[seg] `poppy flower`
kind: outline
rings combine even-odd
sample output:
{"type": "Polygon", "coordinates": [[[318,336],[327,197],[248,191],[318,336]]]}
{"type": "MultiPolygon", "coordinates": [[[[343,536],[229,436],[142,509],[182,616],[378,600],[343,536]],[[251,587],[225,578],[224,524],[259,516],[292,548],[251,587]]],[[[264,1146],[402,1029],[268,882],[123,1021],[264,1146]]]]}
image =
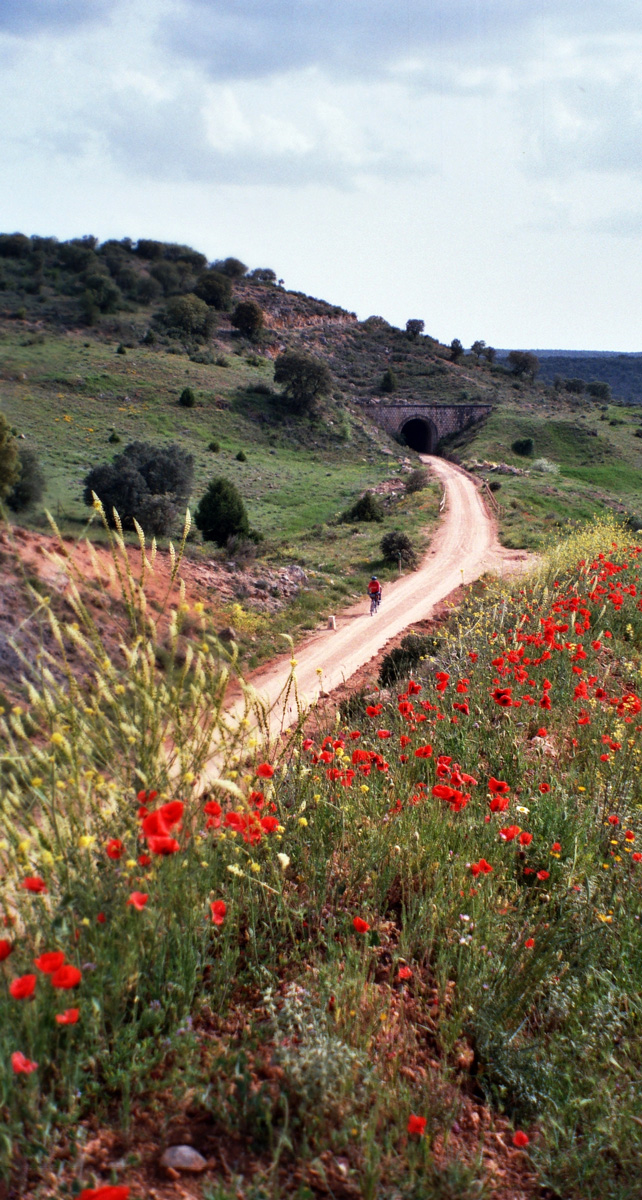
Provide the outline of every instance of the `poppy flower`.
{"type": "Polygon", "coordinates": [[[398,968],[397,979],[400,981],[406,980],[412,978],[412,969],[405,965],[403,965],[398,968]]]}
{"type": "Polygon", "coordinates": [[[626,830],[624,837],[626,842],[633,842],[635,839],[635,833],[631,830],[626,830]]]}
{"type": "Polygon", "coordinates": [[[222,900],[218,900],[211,903],[210,906],[212,917],[212,921],[214,924],[219,926],[223,924],[226,914],[226,903],[222,900]]]}
{"type": "Polygon", "coordinates": [[[370,705],[366,707],[366,714],[371,717],[378,716],[383,710],[383,704],[378,704],[376,705],[370,705]]]}
{"type": "Polygon", "coordinates": [[[261,818],[260,819],[260,825],[264,832],[269,833],[275,832],[279,824],[279,820],[273,816],[266,816],[261,818]]]}
{"type": "Polygon", "coordinates": [[[148,899],[148,894],[145,894],[138,891],[134,891],[130,895],[127,901],[127,905],[133,907],[138,911],[142,911],[147,903],[148,899]]]}
{"type": "Polygon", "coordinates": [[[524,945],[526,949],[530,949],[534,948],[535,942],[534,938],[530,937],[525,941],[524,945]]]}
{"type": "Polygon", "coordinates": [[[519,1148],[522,1148],[528,1145],[530,1140],[527,1134],[520,1130],[516,1130],[512,1139],[513,1145],[519,1148]]]}
{"type": "Polygon", "coordinates": [[[370,928],[370,924],[363,919],[359,917],[355,917],[353,920],[353,927],[357,933],[366,933],[370,928]]]}
{"type": "Polygon", "coordinates": [[[52,974],[64,965],[65,957],[64,953],[59,951],[44,952],[36,959],[34,959],[34,965],[42,972],[46,974],[52,974]]]}
{"type": "Polygon", "coordinates": [[[159,793],[155,790],[145,791],[147,790],[142,790],[137,793],[137,799],[140,804],[151,804],[159,793]]]}
{"type": "Polygon", "coordinates": [[[495,795],[490,802],[489,805],[491,812],[502,812],[506,811],[509,805],[509,796],[495,795]]]}
{"type": "Polygon", "coordinates": [[[302,744],[302,749],[305,751],[309,750],[314,744],[313,739],[307,737],[302,744]]]}
{"type": "Polygon", "coordinates": [[[98,923],[103,924],[106,922],[106,917],[104,913],[100,911],[97,915],[96,919],[98,923]]]}
{"type": "Polygon", "coordinates": [[[391,730],[382,729],[377,731],[377,735],[382,741],[391,737],[391,730]]]}
{"type": "Polygon", "coordinates": [[[119,839],[115,838],[108,842],[105,848],[106,853],[109,858],[115,861],[121,858],[125,849],[123,842],[119,839]]]}
{"type": "Polygon", "coordinates": [[[30,998],[34,992],[37,978],[35,974],[26,974],[13,980],[9,986],[9,993],[15,999],[21,1000],[30,998]]]}
{"type": "Polygon", "coordinates": [[[638,862],[642,861],[642,853],[640,852],[635,852],[631,855],[632,861],[638,862]]]}
{"type": "Polygon", "coordinates": [[[544,869],[540,869],[536,874],[537,879],[544,881],[550,877],[550,873],[544,869]]]}
{"type": "Polygon", "coordinates": [[[77,986],[82,981],[82,974],[79,969],[69,964],[66,964],[57,970],[51,977],[52,987],[68,990],[77,986]]]}
{"type": "Polygon", "coordinates": [[[151,856],[147,854],[140,854],[137,859],[138,864],[142,867],[146,867],[150,865],[152,861],[151,856]]]}
{"type": "Polygon", "coordinates": [[[97,1188],[85,1189],[78,1195],[77,1200],[128,1200],[130,1192],[130,1187],[118,1185],[104,1185],[97,1188]]]}
{"type": "Polygon", "coordinates": [[[545,794],[550,792],[550,784],[544,782],[539,785],[539,789],[540,793],[545,794]]]}
{"type": "Polygon", "coordinates": [[[32,877],[28,877],[22,881],[19,885],[20,888],[35,894],[41,894],[47,892],[47,886],[44,880],[38,876],[34,876],[32,877]]]}
{"type": "Polygon", "coordinates": [[[544,738],[546,737],[548,732],[546,727],[542,727],[540,728],[539,728],[537,732],[537,736],[540,737],[544,738]]]}
{"type": "Polygon", "coordinates": [[[29,1060],[21,1051],[14,1051],[11,1056],[11,1063],[14,1074],[29,1074],[36,1070],[38,1066],[36,1062],[29,1060]]]}
{"type": "Polygon", "coordinates": [[[511,825],[500,830],[500,837],[507,842],[511,841],[521,833],[519,825],[511,825]]]}
{"type": "Polygon", "coordinates": [[[493,867],[482,857],[477,863],[470,863],[470,869],[474,877],[478,876],[480,874],[488,874],[493,871],[493,867]]]}
{"type": "Polygon", "coordinates": [[[507,782],[495,779],[494,777],[490,777],[488,784],[488,790],[494,795],[500,795],[509,792],[510,786],[507,782]]]}
{"type": "Polygon", "coordinates": [[[148,845],[152,853],[160,855],[168,855],[176,852],[180,850],[180,845],[176,839],[166,835],[161,835],[157,836],[152,836],[148,837],[148,845]]]}
{"type": "Polygon", "coordinates": [[[533,834],[525,831],[520,834],[519,839],[519,843],[524,846],[529,846],[533,839],[533,834]]]}
{"type": "Polygon", "coordinates": [[[426,743],[426,745],[419,747],[415,750],[415,757],[422,758],[427,758],[432,756],[433,750],[432,745],[426,743]]]}
{"type": "Polygon", "coordinates": [[[263,778],[270,779],[274,774],[274,767],[267,763],[262,763],[257,767],[256,773],[258,777],[263,778]]]}
{"type": "Polygon", "coordinates": [[[558,842],[554,842],[551,848],[551,853],[560,853],[562,848],[560,843],[558,842]]]}
{"type": "Polygon", "coordinates": [[[69,1025],[77,1023],[81,1011],[77,1008],[71,1008],[66,1010],[62,1013],[56,1014],[55,1019],[58,1024],[63,1025],[69,1025]]]}
{"type": "Polygon", "coordinates": [[[13,949],[13,943],[6,939],[0,939],[0,962],[6,961],[13,949]]]}
{"type": "Polygon", "coordinates": [[[427,1118],[411,1114],[408,1120],[407,1128],[407,1132],[412,1135],[422,1136],[424,1134],[427,1122],[427,1118]]]}
{"type": "Polygon", "coordinates": [[[611,814],[607,819],[609,824],[616,826],[619,824],[619,817],[615,814],[611,814]]]}

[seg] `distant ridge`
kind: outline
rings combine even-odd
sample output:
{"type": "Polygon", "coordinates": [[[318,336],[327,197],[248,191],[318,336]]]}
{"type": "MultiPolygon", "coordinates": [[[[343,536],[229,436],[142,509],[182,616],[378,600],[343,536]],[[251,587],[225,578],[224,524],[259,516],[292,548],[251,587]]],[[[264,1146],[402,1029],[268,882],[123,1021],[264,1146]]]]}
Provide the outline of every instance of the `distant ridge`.
{"type": "MultiPolygon", "coordinates": [[[[590,358],[637,358],[642,357],[642,352],[608,351],[584,350],[554,349],[538,349],[524,347],[539,357],[554,357],[559,358],[564,357],[585,359],[590,358]]],[[[507,349],[496,349],[497,357],[506,357],[511,351],[507,349]]]]}

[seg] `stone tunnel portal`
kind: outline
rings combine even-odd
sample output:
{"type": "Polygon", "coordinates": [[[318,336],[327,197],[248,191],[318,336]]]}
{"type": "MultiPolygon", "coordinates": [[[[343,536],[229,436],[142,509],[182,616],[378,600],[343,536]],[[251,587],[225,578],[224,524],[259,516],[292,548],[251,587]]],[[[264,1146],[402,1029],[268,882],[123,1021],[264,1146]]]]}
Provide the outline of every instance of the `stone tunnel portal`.
{"type": "Polygon", "coordinates": [[[432,422],[424,418],[415,417],[408,420],[402,425],[400,433],[407,446],[418,453],[431,454],[435,453],[438,440],[437,430],[432,422]]]}

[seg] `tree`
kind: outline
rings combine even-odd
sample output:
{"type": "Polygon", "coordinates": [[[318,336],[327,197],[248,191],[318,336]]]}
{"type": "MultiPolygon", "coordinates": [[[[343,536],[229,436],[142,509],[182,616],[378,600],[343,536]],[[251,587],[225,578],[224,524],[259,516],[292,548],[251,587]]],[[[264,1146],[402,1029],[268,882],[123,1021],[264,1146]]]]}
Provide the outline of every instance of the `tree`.
{"type": "Polygon", "coordinates": [[[380,386],[383,393],[392,393],[397,389],[398,383],[397,376],[390,366],[388,366],[383,373],[380,386]]]}
{"type": "Polygon", "coordinates": [[[451,361],[458,362],[464,354],[464,349],[460,339],[454,338],[451,342],[450,347],[451,357],[451,361]]]}
{"type": "Polygon", "coordinates": [[[232,296],[232,286],[229,278],[218,270],[212,269],[201,274],[194,289],[194,293],[212,308],[221,311],[225,311],[230,307],[232,296]]]}
{"type": "Polygon", "coordinates": [[[133,442],[111,462],[95,466],[85,478],[83,497],[85,504],[92,505],[94,491],[102,502],[108,522],[114,524],[113,508],[117,510],[125,528],[133,528],[134,518],[148,534],[161,535],[168,533],[182,507],[186,504],[192,488],[194,462],[193,457],[177,445],[159,446],[141,442],[133,442]]]}
{"type": "Polygon", "coordinates": [[[189,408],[193,408],[196,403],[196,396],[194,390],[187,385],[181,392],[179,399],[179,404],[184,407],[189,408]]]}
{"type": "Polygon", "coordinates": [[[18,452],[20,474],[7,497],[8,507],[14,511],[19,512],[40,501],[44,493],[46,484],[41,465],[35,450],[29,447],[19,447],[18,452]]]}
{"type": "Polygon", "coordinates": [[[252,281],[262,283],[276,283],[277,277],[276,272],[269,268],[255,268],[249,273],[249,277],[252,281]]]}
{"type": "Polygon", "coordinates": [[[234,483],[223,476],[212,479],[195,512],[195,522],[205,541],[213,541],[223,547],[231,536],[241,535],[247,537],[250,531],[247,512],[242,498],[234,483]]]}
{"type": "Polygon", "coordinates": [[[564,387],[567,392],[580,395],[584,393],[585,388],[585,384],[584,380],[578,377],[568,378],[564,381],[564,387]]]}
{"type": "Polygon", "coordinates": [[[165,320],[168,326],[178,329],[185,333],[201,335],[205,334],[209,331],[210,317],[210,310],[205,302],[192,293],[188,293],[170,300],[165,311],[165,320]]]}
{"type": "Polygon", "coordinates": [[[514,374],[519,378],[529,375],[532,381],[535,377],[539,369],[539,361],[536,355],[531,352],[513,350],[508,355],[507,360],[512,369],[514,374]]]}
{"type": "Polygon", "coordinates": [[[246,275],[248,268],[238,259],[233,257],[229,257],[223,260],[218,260],[213,263],[213,269],[232,279],[237,278],[241,278],[246,275]]]}
{"type": "Polygon", "coordinates": [[[490,346],[485,346],[483,351],[483,355],[486,359],[490,366],[495,361],[496,355],[496,351],[494,347],[490,346]]]}
{"type": "Polygon", "coordinates": [[[471,348],[471,352],[476,358],[478,362],[479,362],[484,353],[486,346],[485,340],[479,339],[472,344],[471,348]]]}
{"type": "Polygon", "coordinates": [[[287,351],[276,359],[274,376],[275,382],[283,384],[283,397],[295,408],[309,408],[317,398],[330,390],[332,383],[332,377],[326,363],[312,355],[297,351],[287,351]]]}
{"type": "Polygon", "coordinates": [[[20,476],[20,463],[17,446],[6,418],[0,412],[0,501],[4,499],[11,491],[20,476]]]}
{"type": "Polygon", "coordinates": [[[381,550],[386,560],[413,568],[416,564],[416,553],[409,535],[399,530],[393,530],[384,535],[380,544],[381,550]]]}
{"type": "Polygon", "coordinates": [[[342,520],[347,523],[366,522],[381,522],[384,518],[384,510],[381,501],[377,495],[371,491],[366,491],[354,504],[354,505],[343,514],[342,520]]]}
{"type": "Polygon", "coordinates": [[[420,319],[409,319],[406,323],[406,331],[411,338],[416,339],[423,331],[426,323],[420,319]]]}
{"type": "Polygon", "coordinates": [[[513,452],[521,456],[528,456],[532,455],[534,448],[534,439],[528,435],[514,440],[511,446],[513,452]]]}
{"type": "Polygon", "coordinates": [[[243,335],[249,338],[255,338],[264,325],[264,313],[260,306],[252,300],[238,302],[231,318],[231,324],[243,335]]]}
{"type": "Polygon", "coordinates": [[[609,383],[605,381],[591,381],[586,386],[586,391],[592,398],[602,400],[610,404],[612,398],[611,387],[609,383]]]}

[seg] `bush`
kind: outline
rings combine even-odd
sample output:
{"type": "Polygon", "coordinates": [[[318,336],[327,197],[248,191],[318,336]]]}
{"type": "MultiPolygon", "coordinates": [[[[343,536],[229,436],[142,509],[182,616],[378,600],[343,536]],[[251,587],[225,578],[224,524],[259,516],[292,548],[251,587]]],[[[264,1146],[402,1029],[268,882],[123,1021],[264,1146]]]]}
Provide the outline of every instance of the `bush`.
{"type": "Polygon", "coordinates": [[[514,350],[509,353],[507,357],[507,361],[515,375],[521,378],[528,375],[533,381],[539,369],[539,361],[536,355],[530,352],[514,350]]]}
{"type": "Polygon", "coordinates": [[[276,383],[283,384],[283,396],[293,408],[309,408],[317,398],[328,393],[332,385],[332,376],[325,362],[305,352],[288,351],[276,358],[274,377],[276,383]]]}
{"type": "Polygon", "coordinates": [[[236,307],[231,318],[231,324],[243,335],[249,338],[255,338],[264,326],[264,314],[262,309],[254,300],[240,302],[236,307]]]}
{"type": "Polygon", "coordinates": [[[521,437],[512,442],[511,448],[515,454],[522,456],[529,456],[533,453],[534,447],[534,441],[532,437],[521,437]]]}
{"type": "Polygon", "coordinates": [[[502,486],[501,481],[494,479],[488,483],[488,487],[490,491],[494,493],[500,490],[502,486]]]}
{"type": "Polygon", "coordinates": [[[405,489],[407,494],[413,494],[425,489],[428,485],[429,481],[429,476],[428,471],[424,468],[416,468],[410,472],[405,482],[405,489]]]}
{"type": "Polygon", "coordinates": [[[117,348],[117,352],[116,350],[117,355],[126,355],[127,351],[126,352],[126,348],[123,343],[120,343],[117,348]]]}
{"type": "Polygon", "coordinates": [[[108,523],[115,526],[113,510],[116,509],[125,528],[134,528],[134,519],[151,535],[163,535],[169,532],[181,508],[187,503],[193,482],[193,456],[174,444],[162,447],[142,442],[133,442],[112,462],[98,465],[89,472],[84,481],[83,500],[88,505],[92,505],[94,491],[102,502],[108,523]]]}
{"type": "Polygon", "coordinates": [[[592,381],[586,384],[586,392],[593,398],[610,402],[612,398],[611,387],[609,383],[604,381],[592,381]]]}
{"type": "Polygon", "coordinates": [[[247,457],[242,449],[235,455],[236,460],[243,463],[247,461],[247,457]]]}
{"type": "Polygon", "coordinates": [[[564,381],[564,387],[567,392],[574,394],[583,394],[585,387],[585,383],[583,379],[579,378],[569,378],[564,381]]]}
{"type": "Polygon", "coordinates": [[[342,518],[343,522],[381,522],[384,518],[384,510],[381,501],[377,495],[370,491],[366,491],[355,503],[352,507],[345,512],[342,518]]]}
{"type": "Polygon", "coordinates": [[[223,477],[217,477],[211,481],[195,512],[195,522],[205,541],[213,541],[220,546],[225,546],[229,538],[235,536],[248,537],[250,531],[247,512],[242,498],[234,483],[223,477]]]}
{"type": "Polygon", "coordinates": [[[409,535],[399,530],[393,530],[384,535],[380,544],[382,553],[387,561],[394,563],[399,563],[410,568],[415,568],[417,561],[417,557],[415,549],[409,535]]]}
{"type": "Polygon", "coordinates": [[[177,297],[169,302],[166,308],[164,318],[166,324],[171,328],[175,328],[185,333],[203,335],[210,331],[210,311],[207,304],[193,293],[189,293],[177,297]]]}
{"type": "Polygon", "coordinates": [[[19,479],[21,467],[17,446],[6,418],[0,412],[0,501],[10,493],[19,479]]]}
{"type": "Polygon", "coordinates": [[[179,398],[179,404],[184,407],[189,408],[194,408],[196,401],[196,396],[192,388],[187,385],[182,391],[179,398]]]}
{"type": "Polygon", "coordinates": [[[119,435],[113,430],[108,439],[109,444],[116,444],[120,443],[121,439],[119,435]]]}
{"type": "Polygon", "coordinates": [[[451,361],[458,363],[464,354],[464,348],[461,339],[455,338],[451,341],[450,348],[450,353],[451,361]]]}
{"type": "Polygon", "coordinates": [[[253,281],[261,283],[276,283],[277,277],[276,272],[269,268],[254,268],[249,274],[249,278],[253,281]]]}
{"type": "Polygon", "coordinates": [[[7,498],[8,507],[16,512],[20,512],[41,501],[46,487],[45,477],[36,451],[28,447],[21,447],[18,451],[20,474],[7,498]]]}
{"type": "Polygon", "coordinates": [[[422,319],[409,319],[406,323],[406,331],[412,339],[416,339],[424,331],[425,323],[422,319]]]}
{"type": "Polygon", "coordinates": [[[392,368],[388,367],[383,373],[380,386],[383,393],[392,393],[397,389],[398,383],[397,377],[392,368]]]}
{"type": "Polygon", "coordinates": [[[195,294],[212,308],[221,311],[226,311],[230,306],[232,295],[232,288],[229,278],[218,270],[208,270],[200,276],[194,290],[195,294]]]}
{"type": "Polygon", "coordinates": [[[386,687],[394,685],[398,680],[408,677],[424,658],[434,656],[439,648],[439,640],[433,637],[410,633],[402,638],[400,645],[384,656],[381,665],[378,681],[381,686],[386,687]]]}
{"type": "Polygon", "coordinates": [[[541,457],[534,461],[531,468],[534,471],[545,474],[558,474],[560,469],[559,464],[544,457],[541,457]]]}
{"type": "Polygon", "coordinates": [[[240,278],[246,275],[248,267],[238,259],[233,257],[229,257],[223,260],[217,260],[213,265],[213,269],[231,279],[240,278]]]}
{"type": "Polygon", "coordinates": [[[211,440],[208,445],[208,449],[212,452],[216,453],[220,452],[221,447],[219,442],[215,440],[211,440]]]}

